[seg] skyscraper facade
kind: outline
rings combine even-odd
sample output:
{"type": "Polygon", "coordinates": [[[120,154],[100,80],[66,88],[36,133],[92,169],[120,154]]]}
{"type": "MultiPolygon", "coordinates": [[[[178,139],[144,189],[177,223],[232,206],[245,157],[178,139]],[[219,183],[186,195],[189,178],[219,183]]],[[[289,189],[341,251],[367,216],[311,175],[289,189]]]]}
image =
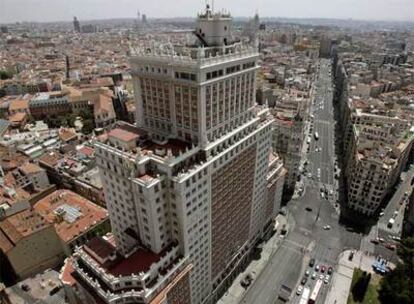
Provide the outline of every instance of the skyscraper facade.
{"type": "MultiPolygon", "coordinates": [[[[194,45],[177,47],[162,44],[133,49],[131,61],[137,112],[137,126],[122,123],[108,133],[107,137],[96,142],[97,163],[100,169],[113,231],[110,241],[123,262],[143,250],[151,257],[147,260],[154,277],[144,283],[142,303],[148,303],[167,286],[177,282],[167,303],[211,303],[217,300],[247,261],[252,248],[273,226],[272,221],[278,211],[285,175],[281,160],[271,150],[273,116],[265,106],[256,106],[255,101],[257,62],[259,55],[255,47],[235,41],[231,33],[232,19],[229,14],[215,13],[208,7],[198,17],[195,33],[197,40],[194,45]],[[147,285],[154,289],[158,284],[161,288],[152,290],[150,296],[147,285]]],[[[88,255],[81,247],[74,261],[82,264],[88,255]]]]}

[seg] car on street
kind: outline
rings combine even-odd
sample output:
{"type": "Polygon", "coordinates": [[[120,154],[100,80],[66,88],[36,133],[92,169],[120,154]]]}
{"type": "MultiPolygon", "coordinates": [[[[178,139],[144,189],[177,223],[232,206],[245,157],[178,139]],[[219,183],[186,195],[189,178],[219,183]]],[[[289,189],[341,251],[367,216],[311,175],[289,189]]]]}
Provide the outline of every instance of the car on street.
{"type": "Polygon", "coordinates": [[[379,244],[379,241],[376,239],[372,239],[370,240],[371,242],[372,243],[376,245],[379,244]]]}
{"type": "Polygon", "coordinates": [[[331,267],[329,267],[327,272],[330,276],[333,272],[333,268],[331,267]]]}
{"type": "Polygon", "coordinates": [[[303,277],[301,281],[301,285],[305,285],[307,281],[307,277],[303,277]]]}
{"type": "Polygon", "coordinates": [[[384,212],[380,212],[379,215],[381,217],[385,215],[385,213],[384,212]]]}
{"type": "Polygon", "coordinates": [[[401,238],[397,236],[390,236],[391,239],[397,241],[401,241],[401,238]]]}
{"type": "Polygon", "coordinates": [[[311,172],[310,174],[309,172],[307,175],[308,178],[311,178],[312,176],[311,172]]]}
{"type": "Polygon", "coordinates": [[[322,228],[325,230],[330,230],[331,228],[331,226],[330,225],[326,225],[322,228]]]}
{"type": "Polygon", "coordinates": [[[311,212],[312,210],[312,208],[308,207],[305,208],[306,211],[311,212]]]}
{"type": "Polygon", "coordinates": [[[351,261],[353,260],[354,255],[354,251],[351,251],[348,257],[348,260],[351,261]]]}
{"type": "Polygon", "coordinates": [[[315,263],[315,259],[313,258],[311,259],[310,259],[309,263],[309,267],[313,267],[315,263]]]}
{"type": "Polygon", "coordinates": [[[329,283],[330,275],[326,275],[324,281],[325,284],[328,284],[329,283]]]}
{"type": "Polygon", "coordinates": [[[296,292],[297,295],[301,295],[303,290],[303,286],[301,285],[299,285],[296,292]]]}
{"type": "Polygon", "coordinates": [[[315,272],[314,272],[311,277],[314,281],[315,280],[317,275],[315,272]]]}
{"type": "Polygon", "coordinates": [[[396,249],[396,245],[392,243],[387,243],[384,245],[387,249],[394,250],[396,249]]]}

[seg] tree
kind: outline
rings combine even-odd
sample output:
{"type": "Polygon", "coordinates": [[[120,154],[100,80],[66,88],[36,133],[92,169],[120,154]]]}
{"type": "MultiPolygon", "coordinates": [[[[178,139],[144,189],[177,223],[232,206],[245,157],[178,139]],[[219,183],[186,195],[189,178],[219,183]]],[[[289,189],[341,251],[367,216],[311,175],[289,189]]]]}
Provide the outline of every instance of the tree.
{"type": "Polygon", "coordinates": [[[87,119],[82,121],[83,125],[82,131],[86,134],[90,134],[93,130],[94,128],[94,124],[93,120],[89,119],[87,119]]]}
{"type": "Polygon", "coordinates": [[[397,252],[402,261],[401,263],[398,263],[395,269],[387,274],[381,282],[379,293],[379,298],[382,304],[388,303],[409,304],[414,303],[414,268],[413,270],[414,262],[414,236],[403,240],[398,248],[397,252]]]}
{"type": "Polygon", "coordinates": [[[13,77],[13,72],[9,70],[0,70],[0,78],[1,80],[10,79],[13,77]]]}
{"type": "Polygon", "coordinates": [[[361,276],[360,276],[352,289],[352,294],[354,301],[361,302],[363,302],[364,297],[366,292],[371,278],[371,274],[364,271],[361,276]]]}

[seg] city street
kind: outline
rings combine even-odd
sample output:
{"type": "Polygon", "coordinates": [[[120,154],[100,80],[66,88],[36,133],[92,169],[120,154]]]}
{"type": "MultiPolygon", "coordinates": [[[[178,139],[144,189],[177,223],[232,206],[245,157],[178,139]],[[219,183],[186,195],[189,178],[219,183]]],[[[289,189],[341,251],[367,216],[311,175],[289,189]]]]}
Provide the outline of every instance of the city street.
{"type": "MultiPolygon", "coordinates": [[[[322,197],[320,189],[325,185],[329,189],[336,191],[337,187],[335,182],[334,123],[332,99],[332,84],[329,72],[331,69],[329,60],[321,59],[319,75],[316,83],[315,102],[312,112],[314,116],[313,129],[310,133],[311,140],[309,152],[307,155],[308,169],[307,175],[310,171],[311,177],[305,177],[304,183],[305,187],[304,195],[288,203],[289,216],[293,217],[295,221],[295,226],[280,247],[274,254],[265,270],[258,276],[243,298],[242,303],[276,303],[280,287],[284,285],[292,289],[291,302],[298,303],[301,296],[296,296],[296,290],[305,270],[309,269],[308,262],[312,257],[316,260],[316,264],[335,267],[340,253],[346,249],[360,249],[361,235],[348,231],[338,223],[339,215],[333,203],[322,197]],[[318,139],[314,137],[314,132],[318,132],[318,139]],[[326,225],[330,226],[329,230],[323,230],[326,225]],[[318,169],[320,169],[320,177],[318,177],[318,169]],[[319,152],[314,152],[317,147],[319,152]]],[[[323,303],[330,285],[324,284],[317,303],[323,303]]],[[[306,284],[312,290],[313,286],[316,281],[309,278],[306,284]]]]}

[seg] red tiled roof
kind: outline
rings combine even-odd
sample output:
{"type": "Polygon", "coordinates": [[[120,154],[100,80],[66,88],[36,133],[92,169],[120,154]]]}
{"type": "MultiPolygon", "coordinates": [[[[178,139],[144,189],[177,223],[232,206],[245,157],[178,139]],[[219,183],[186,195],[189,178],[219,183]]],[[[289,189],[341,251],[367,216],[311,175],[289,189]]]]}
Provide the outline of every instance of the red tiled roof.
{"type": "Polygon", "coordinates": [[[95,151],[92,147],[86,146],[84,146],[78,150],[81,153],[88,156],[93,156],[93,155],[95,151]]]}
{"type": "Polygon", "coordinates": [[[10,216],[0,222],[0,229],[7,237],[11,243],[15,244],[23,238],[43,229],[50,226],[44,218],[34,210],[28,209],[10,216]]]}
{"type": "Polygon", "coordinates": [[[7,237],[0,228],[0,251],[6,253],[11,249],[15,246],[14,245],[7,237]]]}
{"type": "Polygon", "coordinates": [[[109,137],[113,137],[122,141],[127,142],[138,139],[139,137],[139,135],[133,133],[119,128],[116,128],[112,130],[108,133],[109,137]]]}
{"type": "Polygon", "coordinates": [[[37,165],[32,163],[26,163],[22,165],[19,168],[23,173],[28,174],[38,173],[39,172],[43,170],[37,165]]]}
{"type": "Polygon", "coordinates": [[[24,121],[25,117],[26,119],[27,114],[23,112],[18,112],[20,113],[16,113],[10,116],[8,119],[10,122],[20,123],[20,122],[24,121]]]}
{"type": "Polygon", "coordinates": [[[72,264],[72,260],[71,258],[67,258],[64,265],[62,268],[60,277],[63,284],[71,286],[75,285],[76,281],[76,280],[72,275],[74,271],[74,269],[72,264]]]}
{"type": "Polygon", "coordinates": [[[75,130],[71,128],[62,128],[60,129],[59,130],[59,138],[64,141],[69,141],[77,138],[77,135],[75,130]]]}
{"type": "Polygon", "coordinates": [[[77,194],[69,190],[57,190],[40,200],[35,204],[34,209],[44,216],[50,223],[54,223],[56,231],[60,238],[65,242],[69,242],[76,238],[83,233],[87,231],[99,223],[108,218],[108,214],[106,210],[77,194]],[[79,209],[80,216],[71,223],[64,220],[59,222],[54,211],[62,205],[68,205],[79,209]]]}
{"type": "Polygon", "coordinates": [[[27,109],[29,105],[29,101],[24,99],[18,99],[11,101],[9,106],[9,110],[11,111],[16,110],[27,109]]]}
{"type": "Polygon", "coordinates": [[[43,163],[48,166],[53,167],[57,165],[59,160],[63,157],[62,156],[60,153],[54,152],[49,152],[51,153],[46,153],[42,155],[39,159],[39,162],[43,163]]]}

